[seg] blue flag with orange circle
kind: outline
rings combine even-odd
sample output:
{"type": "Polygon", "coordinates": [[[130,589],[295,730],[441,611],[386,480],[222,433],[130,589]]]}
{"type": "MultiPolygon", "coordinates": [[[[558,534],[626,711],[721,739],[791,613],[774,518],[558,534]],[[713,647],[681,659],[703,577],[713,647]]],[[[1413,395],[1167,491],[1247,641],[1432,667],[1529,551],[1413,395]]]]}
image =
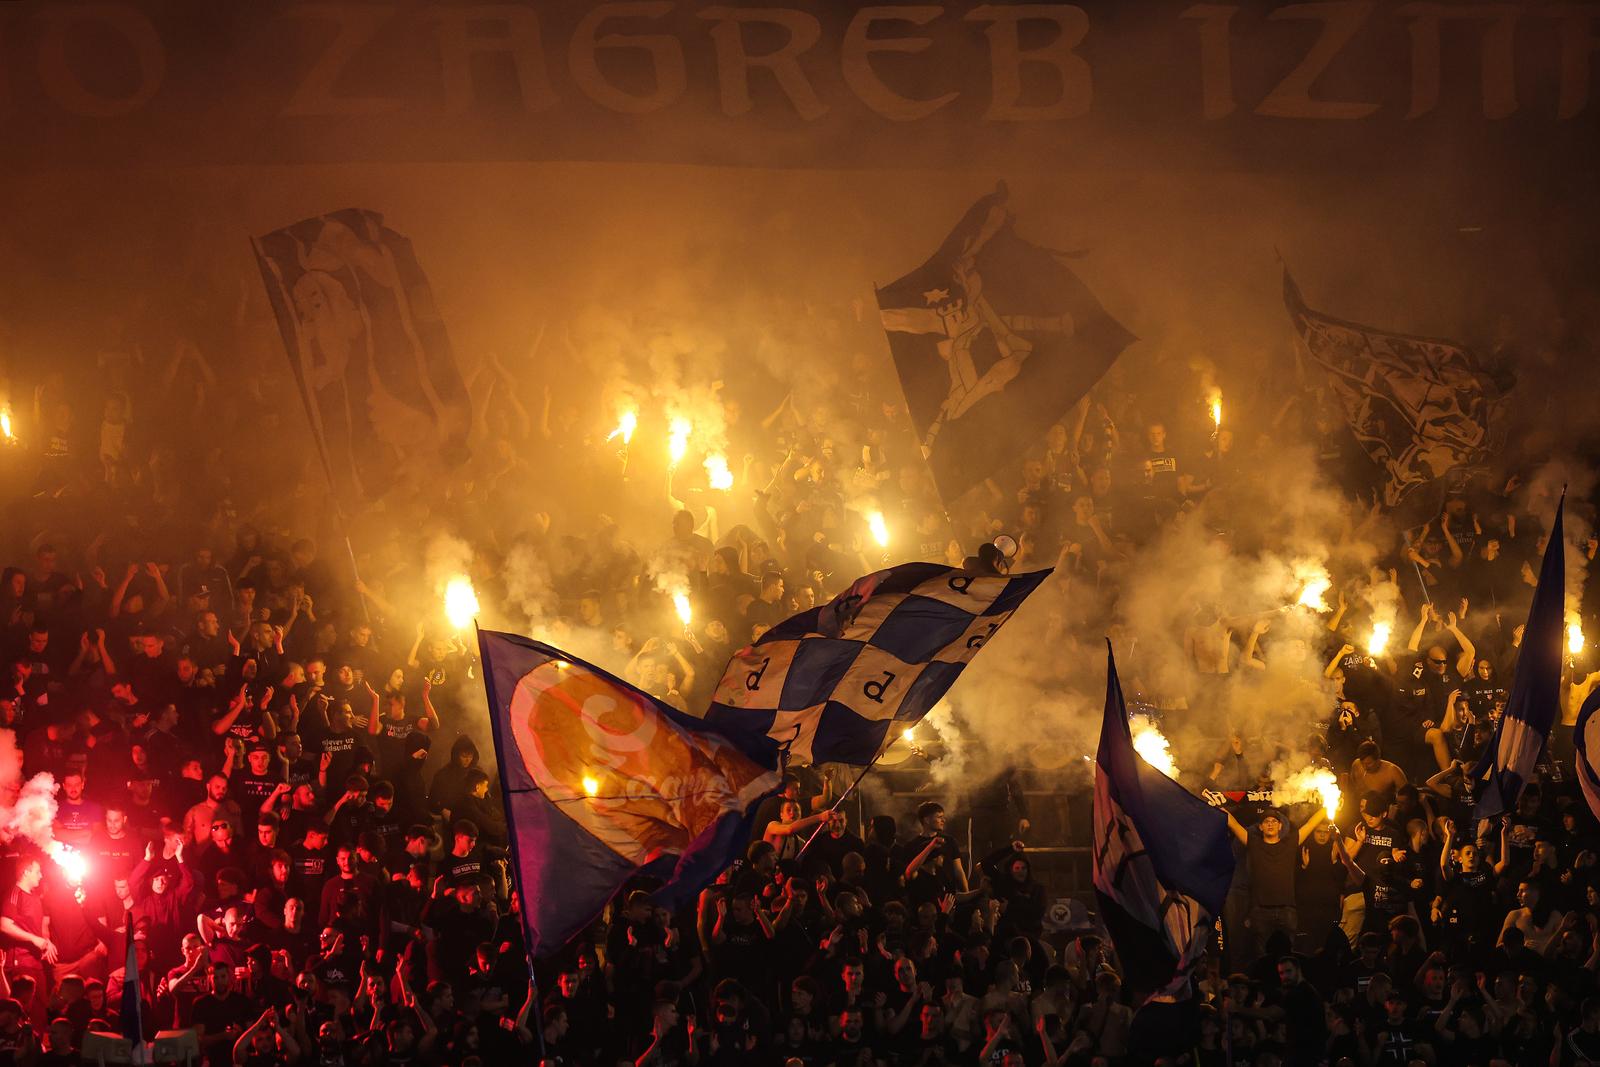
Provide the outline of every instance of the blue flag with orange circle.
{"type": "Polygon", "coordinates": [[[555,951],[594,921],[611,897],[631,878],[641,874],[662,879],[655,900],[670,908],[698,892],[744,852],[757,804],[780,787],[777,759],[762,750],[746,751],[705,721],[680,712],[602,670],[541,642],[506,633],[481,630],[478,638],[529,955],[539,957],[555,951]]]}

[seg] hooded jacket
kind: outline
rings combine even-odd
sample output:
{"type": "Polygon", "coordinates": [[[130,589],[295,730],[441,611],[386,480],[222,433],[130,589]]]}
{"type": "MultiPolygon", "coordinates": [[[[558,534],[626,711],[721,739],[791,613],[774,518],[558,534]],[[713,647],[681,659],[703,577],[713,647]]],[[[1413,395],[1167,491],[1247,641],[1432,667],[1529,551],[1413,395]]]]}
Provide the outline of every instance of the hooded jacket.
{"type": "Polygon", "coordinates": [[[429,803],[435,811],[450,811],[452,818],[456,818],[468,793],[467,778],[470,771],[477,767],[480,758],[478,748],[469,737],[461,734],[451,746],[449,762],[434,775],[429,795],[429,803]],[[471,758],[464,768],[461,764],[461,754],[469,754],[471,758]]]}

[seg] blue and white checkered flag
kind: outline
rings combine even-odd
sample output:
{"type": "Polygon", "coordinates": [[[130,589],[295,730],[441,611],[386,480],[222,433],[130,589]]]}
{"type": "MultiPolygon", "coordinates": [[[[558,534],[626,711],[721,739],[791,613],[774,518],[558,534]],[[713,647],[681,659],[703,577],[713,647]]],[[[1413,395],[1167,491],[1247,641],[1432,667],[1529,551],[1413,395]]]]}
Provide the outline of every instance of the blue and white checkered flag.
{"type": "Polygon", "coordinates": [[[942,565],[911,562],[862,577],[831,602],[781,622],[731,659],[706,714],[707,721],[747,752],[764,744],[800,763],[836,762],[863,766],[875,759],[893,725],[903,728],[921,719],[952,686],[964,668],[1051,571],[1045,570],[1009,577],[981,575],[942,565]]]}

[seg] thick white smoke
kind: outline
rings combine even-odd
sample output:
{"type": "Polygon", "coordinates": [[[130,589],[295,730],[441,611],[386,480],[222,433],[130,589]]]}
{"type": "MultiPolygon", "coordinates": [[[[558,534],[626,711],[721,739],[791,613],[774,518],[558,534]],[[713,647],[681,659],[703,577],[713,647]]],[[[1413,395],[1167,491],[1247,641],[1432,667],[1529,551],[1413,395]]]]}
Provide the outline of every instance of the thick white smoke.
{"type": "Polygon", "coordinates": [[[1153,706],[1186,782],[1198,786],[1236,729],[1265,764],[1312,749],[1308,740],[1333,709],[1336,686],[1323,677],[1327,646],[1339,643],[1327,627],[1334,613],[1296,605],[1308,582],[1325,572],[1332,582],[1324,595],[1330,610],[1346,588],[1352,593],[1341,631],[1365,638],[1373,618],[1398,614],[1401,594],[1386,578],[1372,582],[1371,565],[1394,531],[1349,510],[1340,496],[1326,487],[1308,451],[1286,448],[1263,456],[1245,478],[1213,493],[1101,576],[1058,573],[1040,588],[965,672],[949,699],[951,727],[938,729],[944,743],[933,765],[937,782],[952,789],[984,781],[1010,766],[1091,770],[1105,700],[1105,637],[1111,637],[1128,702],[1153,706]],[[1228,673],[1203,675],[1198,667],[1226,643],[1228,673]],[[1244,663],[1244,651],[1256,626],[1263,625],[1256,654],[1264,669],[1244,663]]]}
{"type": "Polygon", "coordinates": [[[63,847],[54,839],[53,828],[58,809],[56,794],[59,787],[53,775],[48,772],[40,772],[23,782],[21,778],[22,756],[13,731],[0,729],[0,838],[9,843],[21,838],[30,842],[46,855],[57,856],[63,847]]]}

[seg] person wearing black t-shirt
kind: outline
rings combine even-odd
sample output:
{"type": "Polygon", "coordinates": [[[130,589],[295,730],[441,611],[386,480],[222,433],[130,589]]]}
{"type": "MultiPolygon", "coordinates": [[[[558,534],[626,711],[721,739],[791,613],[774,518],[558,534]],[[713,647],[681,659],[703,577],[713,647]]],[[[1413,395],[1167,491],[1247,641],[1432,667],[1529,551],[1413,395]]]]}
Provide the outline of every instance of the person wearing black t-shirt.
{"type": "Polygon", "coordinates": [[[1250,932],[1257,945],[1262,945],[1273,931],[1282,930],[1293,940],[1299,931],[1295,890],[1300,848],[1327,815],[1320,807],[1296,830],[1281,809],[1269,808],[1263,812],[1257,825],[1247,831],[1230,813],[1226,813],[1230,831],[1244,848],[1249,865],[1250,889],[1250,932]]]}
{"type": "MultiPolygon", "coordinates": [[[[1462,688],[1464,676],[1471,672],[1476,659],[1475,645],[1459,628],[1456,613],[1451,611],[1442,620],[1431,603],[1424,603],[1418,623],[1411,635],[1407,647],[1413,654],[1421,651],[1422,637],[1430,622],[1441,623],[1444,631],[1454,639],[1460,650],[1453,663],[1443,644],[1432,644],[1407,668],[1403,666],[1399,686],[1407,698],[1409,722],[1394,725],[1414,727],[1424,721],[1443,722],[1446,702],[1452,692],[1462,688]]],[[[1414,729],[1391,731],[1391,738],[1403,739],[1412,736],[1414,729]]]]}
{"type": "Polygon", "coordinates": [[[1328,759],[1336,767],[1346,767],[1354,762],[1362,744],[1368,741],[1374,742],[1381,750],[1383,743],[1383,730],[1380,717],[1376,712],[1364,709],[1352,699],[1341,699],[1328,725],[1326,734],[1328,759]]]}
{"type": "Polygon", "coordinates": [[[290,732],[281,734],[276,739],[277,768],[280,778],[292,788],[302,785],[318,785],[319,760],[305,753],[299,733],[290,732]]]}
{"type": "Polygon", "coordinates": [[[327,826],[318,822],[311,822],[305,827],[303,840],[289,849],[292,862],[292,882],[296,895],[315,907],[320,903],[323,886],[332,874],[333,851],[329,843],[327,826]]]}
{"type": "Polygon", "coordinates": [[[1376,1028],[1376,1041],[1377,1063],[1404,1067],[1416,1058],[1414,1054],[1416,1044],[1428,1036],[1420,1025],[1410,1016],[1404,992],[1398,988],[1393,988],[1387,994],[1384,1001],[1384,1016],[1376,1028]]]}
{"type": "Polygon", "coordinates": [[[692,1018],[685,1023],[682,1019],[675,1001],[664,999],[655,1002],[652,1027],[647,1037],[640,1040],[639,1046],[632,1051],[636,1067],[681,1067],[689,1063],[696,1035],[692,1018]]]}
{"type": "Polygon", "coordinates": [[[918,806],[917,813],[920,835],[901,846],[897,868],[903,872],[911,860],[923,852],[930,844],[934,844],[934,850],[943,856],[942,881],[947,891],[959,893],[968,891],[968,877],[959,848],[946,832],[948,819],[944,806],[934,801],[927,801],[918,806]]]}
{"type": "Polygon", "coordinates": [[[1296,884],[1297,916],[1299,928],[1306,933],[1316,945],[1326,932],[1340,921],[1345,886],[1353,875],[1359,881],[1359,870],[1346,852],[1343,841],[1332,824],[1324,821],[1315,827],[1311,839],[1301,846],[1296,884]]]}
{"type": "Polygon", "coordinates": [[[432,683],[424,676],[421,693],[422,715],[418,717],[408,715],[404,691],[387,692],[383,698],[384,710],[381,716],[375,712],[369,720],[368,731],[373,738],[372,744],[375,748],[378,766],[384,775],[393,776],[399,773],[410,758],[409,737],[418,729],[428,732],[437,731],[440,721],[431,701],[432,683]]]}
{"type": "Polygon", "coordinates": [[[106,806],[103,824],[95,828],[92,833],[86,850],[97,875],[114,879],[126,879],[143,854],[149,838],[129,825],[125,801],[118,800],[106,806]]]}
{"type": "Polygon", "coordinates": [[[259,820],[262,806],[284,780],[281,765],[274,767],[273,751],[269,744],[258,741],[247,745],[244,769],[235,772],[230,781],[230,792],[239,802],[247,830],[251,830],[259,820]]]}
{"type": "Polygon", "coordinates": [[[1391,802],[1386,793],[1370,792],[1361,798],[1361,820],[1354,829],[1353,836],[1345,840],[1346,849],[1354,853],[1354,862],[1363,874],[1362,900],[1353,909],[1348,902],[1346,910],[1347,932],[1355,925],[1367,930],[1385,931],[1388,918],[1406,910],[1399,883],[1392,878],[1389,869],[1394,864],[1396,852],[1404,850],[1408,842],[1402,833],[1388,818],[1391,802]],[[1380,903],[1380,914],[1367,915],[1375,899],[1380,903]]]}
{"type": "Polygon", "coordinates": [[[1485,866],[1476,842],[1457,842],[1453,821],[1444,820],[1445,837],[1440,867],[1442,882],[1440,895],[1434,902],[1434,918],[1453,957],[1464,956],[1477,960],[1490,947],[1487,942],[1494,929],[1498,914],[1494,897],[1495,879],[1493,871],[1485,866]]]}
{"type": "Polygon", "coordinates": [[[1506,687],[1491,661],[1486,658],[1480,658],[1475,661],[1473,674],[1462,683],[1462,691],[1475,718],[1488,718],[1497,706],[1504,703],[1508,695],[1506,687]]]}
{"type": "Polygon", "coordinates": [[[1169,446],[1167,429],[1161,422],[1149,424],[1146,430],[1146,448],[1141,458],[1143,467],[1150,472],[1152,487],[1161,498],[1176,500],[1187,493],[1191,477],[1187,467],[1169,446]]]}
{"type": "MultiPolygon", "coordinates": [[[[341,702],[326,709],[325,729],[317,741],[320,756],[318,763],[319,773],[326,784],[333,785],[344,781],[354,768],[355,752],[362,736],[354,729],[351,705],[341,702]]],[[[373,714],[376,714],[377,696],[373,694],[373,714]]]]}
{"type": "Polygon", "coordinates": [[[233,963],[218,962],[211,965],[211,992],[199,997],[194,1001],[192,1018],[206,1062],[211,1067],[225,1067],[232,1062],[231,1054],[235,1042],[256,1016],[254,1003],[235,989],[233,963]]]}

